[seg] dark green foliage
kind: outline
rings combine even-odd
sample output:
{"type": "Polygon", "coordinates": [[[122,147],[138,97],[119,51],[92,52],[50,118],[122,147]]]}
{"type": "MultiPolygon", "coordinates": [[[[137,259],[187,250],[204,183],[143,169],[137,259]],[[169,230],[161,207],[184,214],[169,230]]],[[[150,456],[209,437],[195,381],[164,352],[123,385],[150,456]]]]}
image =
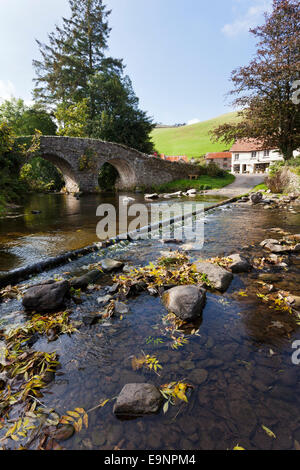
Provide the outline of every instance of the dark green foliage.
{"type": "Polygon", "coordinates": [[[15,139],[12,131],[5,122],[0,125],[0,212],[4,211],[5,204],[6,202],[19,201],[21,196],[22,191],[26,189],[25,185],[18,179],[19,170],[22,163],[22,155],[16,151],[14,144],[15,139]]]}
{"type": "Polygon", "coordinates": [[[37,190],[41,191],[50,190],[57,190],[61,189],[64,183],[61,173],[50,163],[39,157],[36,149],[38,146],[38,137],[15,137],[11,129],[3,122],[0,126],[0,212],[3,212],[6,204],[12,202],[21,202],[23,194],[31,190],[37,190]]]}
{"type": "Polygon", "coordinates": [[[51,114],[46,111],[43,107],[37,104],[31,106],[27,106],[22,99],[17,99],[13,98],[5,101],[0,105],[0,121],[6,122],[16,136],[20,136],[33,135],[37,129],[44,135],[55,135],[57,127],[51,114]]]}
{"type": "Polygon", "coordinates": [[[102,191],[108,191],[113,189],[119,175],[117,170],[111,165],[109,163],[105,163],[100,171],[98,180],[99,186],[102,191]]]}
{"type": "Polygon", "coordinates": [[[40,157],[34,157],[21,168],[20,175],[21,180],[26,183],[28,187],[32,190],[41,191],[60,191],[63,187],[65,183],[62,175],[60,171],[51,163],[47,161],[40,157]]]}
{"type": "Polygon", "coordinates": [[[154,127],[150,118],[148,118],[145,112],[138,108],[139,101],[133,90],[131,81],[128,76],[122,77],[115,73],[104,72],[100,74],[95,75],[91,81],[91,88],[92,92],[95,97],[95,109],[96,117],[91,125],[90,136],[104,140],[123,144],[149,154],[153,151],[153,144],[150,138],[150,133],[154,127]]]}
{"type": "Polygon", "coordinates": [[[222,169],[216,164],[213,162],[211,162],[207,165],[206,170],[206,174],[209,176],[216,177],[220,177],[225,176],[226,172],[222,169]]]}

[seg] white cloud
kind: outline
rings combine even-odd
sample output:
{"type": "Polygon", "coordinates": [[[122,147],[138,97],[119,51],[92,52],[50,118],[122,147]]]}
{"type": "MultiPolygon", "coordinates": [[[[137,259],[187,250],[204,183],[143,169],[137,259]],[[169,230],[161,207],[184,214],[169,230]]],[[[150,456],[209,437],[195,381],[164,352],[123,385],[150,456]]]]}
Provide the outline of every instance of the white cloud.
{"type": "Polygon", "coordinates": [[[247,32],[253,27],[260,23],[262,18],[263,13],[272,11],[272,4],[271,0],[250,0],[253,5],[243,14],[239,14],[237,18],[231,23],[226,24],[222,29],[222,32],[229,37],[233,37],[239,35],[240,33],[247,32]]]}
{"type": "Polygon", "coordinates": [[[187,122],[187,125],[191,125],[199,123],[201,121],[197,118],[193,119],[187,122]]]}
{"type": "Polygon", "coordinates": [[[16,91],[15,87],[11,81],[9,80],[0,80],[0,102],[11,98],[11,97],[16,95],[16,91]]]}

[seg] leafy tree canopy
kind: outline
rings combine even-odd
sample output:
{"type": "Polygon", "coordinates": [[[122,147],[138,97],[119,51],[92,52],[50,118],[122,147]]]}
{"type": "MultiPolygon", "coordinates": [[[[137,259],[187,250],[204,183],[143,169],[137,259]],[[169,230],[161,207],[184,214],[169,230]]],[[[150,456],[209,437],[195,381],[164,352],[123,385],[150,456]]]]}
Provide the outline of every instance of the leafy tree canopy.
{"type": "Polygon", "coordinates": [[[34,135],[36,130],[38,130],[45,135],[55,135],[57,127],[50,113],[48,113],[40,104],[35,104],[31,106],[27,106],[22,99],[11,98],[10,100],[5,100],[0,106],[0,121],[7,122],[8,125],[13,131],[16,136],[34,135]]]}
{"type": "Polygon", "coordinates": [[[214,139],[222,141],[227,144],[231,143],[233,139],[246,138],[254,138],[260,140],[262,148],[275,148],[280,150],[286,159],[293,158],[293,151],[300,147],[300,100],[295,99],[295,86],[299,85],[300,71],[300,4],[298,0],[273,0],[273,11],[265,16],[265,24],[249,31],[258,39],[256,55],[247,66],[236,69],[232,73],[232,80],[234,87],[231,94],[237,96],[233,104],[243,110],[239,112],[241,120],[235,124],[224,124],[215,129],[212,134],[214,139]]]}

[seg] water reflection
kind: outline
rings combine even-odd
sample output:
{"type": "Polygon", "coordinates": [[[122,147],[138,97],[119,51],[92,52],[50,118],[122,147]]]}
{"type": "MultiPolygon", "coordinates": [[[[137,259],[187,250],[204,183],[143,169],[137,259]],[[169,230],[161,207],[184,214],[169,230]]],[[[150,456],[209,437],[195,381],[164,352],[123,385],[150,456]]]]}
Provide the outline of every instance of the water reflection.
{"type": "MultiPolygon", "coordinates": [[[[117,216],[117,231],[119,227],[119,195],[112,193],[97,195],[86,195],[78,200],[73,195],[51,194],[45,194],[29,195],[24,202],[24,206],[16,211],[15,215],[21,217],[0,219],[0,270],[4,272],[23,265],[31,264],[37,261],[63,252],[88,246],[98,240],[96,233],[96,227],[99,219],[96,215],[97,207],[101,204],[111,204],[115,207],[117,216]],[[41,211],[37,214],[33,214],[32,211],[41,211]]],[[[121,194],[121,203],[123,207],[138,203],[145,204],[144,196],[140,194],[125,194],[121,194]]],[[[221,198],[202,197],[198,199],[206,205],[210,205],[221,198]]],[[[146,206],[150,208],[151,203],[146,201],[146,206]]],[[[129,217],[129,221],[135,217],[129,217]]]]}

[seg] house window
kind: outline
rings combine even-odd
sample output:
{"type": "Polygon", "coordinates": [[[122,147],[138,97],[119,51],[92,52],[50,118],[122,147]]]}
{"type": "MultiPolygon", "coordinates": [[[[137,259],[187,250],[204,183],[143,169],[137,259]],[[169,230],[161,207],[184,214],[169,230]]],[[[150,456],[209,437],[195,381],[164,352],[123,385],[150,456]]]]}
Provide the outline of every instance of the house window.
{"type": "Polygon", "coordinates": [[[235,154],[235,161],[238,161],[239,159],[239,154],[235,154]]]}
{"type": "Polygon", "coordinates": [[[257,154],[256,150],[255,152],[254,150],[251,154],[251,158],[254,159],[256,158],[257,154]]]}
{"type": "Polygon", "coordinates": [[[264,157],[269,157],[270,153],[270,151],[269,150],[265,150],[264,153],[264,157]]]}

